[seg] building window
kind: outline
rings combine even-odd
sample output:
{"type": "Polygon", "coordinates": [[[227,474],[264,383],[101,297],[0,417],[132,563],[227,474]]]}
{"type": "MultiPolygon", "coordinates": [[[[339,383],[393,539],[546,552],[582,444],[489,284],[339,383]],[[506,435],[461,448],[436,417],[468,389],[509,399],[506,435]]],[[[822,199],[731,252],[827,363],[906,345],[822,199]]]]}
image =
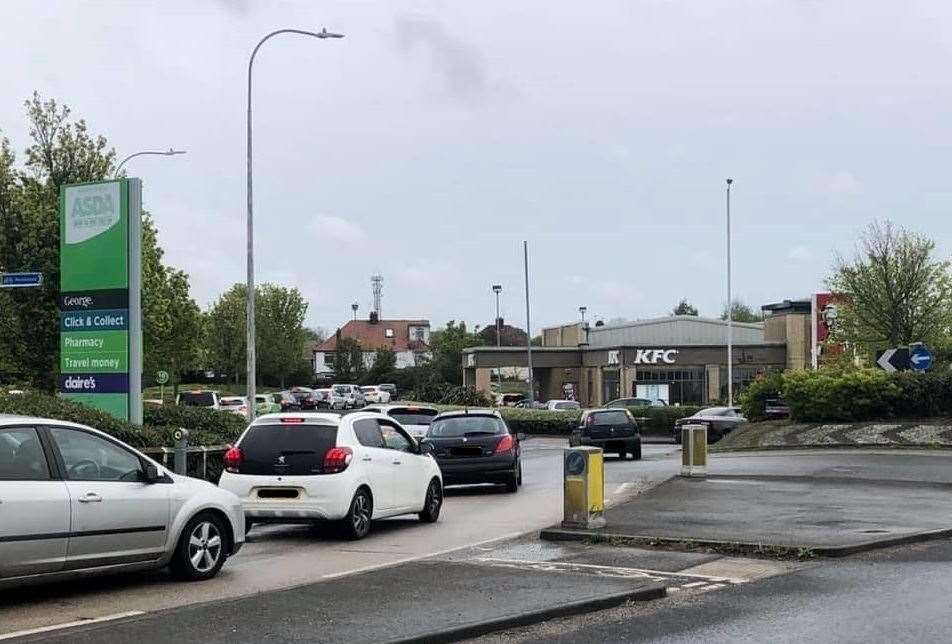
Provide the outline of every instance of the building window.
{"type": "Polygon", "coordinates": [[[333,367],[334,363],[335,353],[324,353],[324,364],[329,367],[333,367]]]}
{"type": "Polygon", "coordinates": [[[654,400],[661,400],[670,405],[686,405],[697,406],[705,404],[705,370],[701,368],[658,369],[647,367],[638,367],[637,372],[637,379],[633,386],[632,396],[654,400]]]}
{"type": "MultiPolygon", "coordinates": [[[[743,391],[750,383],[767,373],[768,368],[763,366],[757,367],[745,367],[735,365],[732,370],[733,387],[732,392],[735,405],[737,401],[739,393],[743,391]]],[[[720,367],[720,400],[726,404],[727,398],[727,367],[720,367]]]]}

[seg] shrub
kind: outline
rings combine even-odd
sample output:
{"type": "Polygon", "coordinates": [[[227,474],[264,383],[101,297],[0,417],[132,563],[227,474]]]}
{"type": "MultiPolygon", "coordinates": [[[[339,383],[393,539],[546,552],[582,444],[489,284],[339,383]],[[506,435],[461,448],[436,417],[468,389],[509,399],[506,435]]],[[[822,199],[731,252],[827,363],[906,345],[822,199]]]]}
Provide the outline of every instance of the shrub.
{"type": "Polygon", "coordinates": [[[484,393],[471,386],[457,386],[448,390],[438,402],[442,404],[479,407],[492,405],[489,397],[484,393]]]}
{"type": "Polygon", "coordinates": [[[412,400],[431,403],[440,403],[443,399],[455,386],[444,382],[429,382],[423,383],[417,385],[409,396],[412,400]]]}
{"type": "Polygon", "coordinates": [[[913,417],[946,416],[952,415],[952,371],[946,369],[926,373],[906,372],[894,374],[893,379],[901,390],[896,402],[896,415],[902,417],[913,417]]]}
{"type": "Polygon", "coordinates": [[[688,406],[643,407],[630,407],[629,411],[637,418],[641,432],[646,435],[672,435],[675,421],[692,415],[698,412],[702,407],[688,406]]]}
{"type": "Polygon", "coordinates": [[[190,431],[189,443],[194,444],[206,444],[227,443],[235,441],[247,425],[246,419],[233,413],[204,408],[168,405],[146,405],[144,409],[144,425],[165,428],[184,428],[190,431]],[[214,439],[212,443],[196,440],[196,435],[214,439]]]}
{"type": "Polygon", "coordinates": [[[522,432],[529,434],[544,435],[567,436],[578,426],[581,415],[581,411],[557,411],[537,410],[506,407],[498,409],[511,431],[515,433],[522,432]]]}
{"type": "Polygon", "coordinates": [[[839,421],[857,421],[896,416],[898,400],[903,392],[895,377],[881,370],[867,369],[840,370],[836,369],[821,369],[816,371],[804,370],[785,373],[783,380],[783,390],[784,398],[796,420],[808,422],[839,421]]]}
{"type": "Polygon", "coordinates": [[[739,403],[746,418],[750,420],[760,420],[765,418],[765,404],[768,399],[777,397],[782,392],[784,380],[782,372],[771,372],[766,377],[758,379],[750,383],[741,393],[739,397],[739,403]]]}

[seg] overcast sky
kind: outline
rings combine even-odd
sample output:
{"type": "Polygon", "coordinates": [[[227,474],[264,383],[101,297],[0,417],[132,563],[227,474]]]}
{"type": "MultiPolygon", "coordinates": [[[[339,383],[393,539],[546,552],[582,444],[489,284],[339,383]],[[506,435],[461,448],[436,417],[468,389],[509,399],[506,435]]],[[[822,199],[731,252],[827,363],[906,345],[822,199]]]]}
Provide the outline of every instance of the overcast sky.
{"type": "Polygon", "coordinates": [[[203,307],[245,276],[245,77],[248,55],[260,36],[281,27],[341,31],[346,39],[321,41],[288,35],[268,42],[255,63],[255,200],[258,279],[299,287],[310,303],[308,322],[332,330],[349,319],[354,300],[368,313],[372,272],[384,274],[383,315],[487,323],[494,317],[491,283],[503,284],[503,317],[524,327],[522,239],[529,240],[533,328],[573,320],[583,304],[594,318],[644,318],[665,314],[683,296],[713,316],[725,301],[724,178],[733,176],[735,294],[753,305],[808,295],[822,285],[835,250],[850,252],[858,232],[871,220],[889,218],[935,238],[945,256],[952,247],[952,76],[952,2],[854,0],[506,1],[75,2],[4,0],[0,5],[0,128],[20,151],[28,143],[23,103],[34,90],[67,104],[123,156],[142,149],[180,147],[187,156],[138,158],[126,167],[144,180],[144,204],[155,216],[168,262],[189,272],[194,296],[203,307]]]}

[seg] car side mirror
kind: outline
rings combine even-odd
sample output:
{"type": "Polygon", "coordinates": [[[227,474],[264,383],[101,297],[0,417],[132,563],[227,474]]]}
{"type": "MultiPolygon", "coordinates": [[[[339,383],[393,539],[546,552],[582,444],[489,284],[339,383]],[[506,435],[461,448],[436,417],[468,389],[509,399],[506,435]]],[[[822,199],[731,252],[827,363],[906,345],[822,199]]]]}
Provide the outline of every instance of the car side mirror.
{"type": "Polygon", "coordinates": [[[157,466],[151,463],[145,463],[143,470],[143,478],[146,483],[155,483],[161,479],[162,477],[157,466]]]}
{"type": "Polygon", "coordinates": [[[426,439],[422,439],[419,444],[420,455],[432,454],[435,450],[435,446],[430,442],[426,439]]]}

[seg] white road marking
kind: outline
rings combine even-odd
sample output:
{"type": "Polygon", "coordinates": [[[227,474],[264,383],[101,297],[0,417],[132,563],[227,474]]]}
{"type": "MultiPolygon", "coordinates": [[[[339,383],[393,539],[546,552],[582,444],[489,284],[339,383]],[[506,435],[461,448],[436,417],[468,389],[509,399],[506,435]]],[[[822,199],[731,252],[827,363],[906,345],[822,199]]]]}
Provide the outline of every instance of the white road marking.
{"type": "Polygon", "coordinates": [[[54,631],[104,622],[142,615],[144,611],[129,611],[96,618],[90,618],[41,627],[0,634],[0,641],[5,640],[54,631]]]}
{"type": "Polygon", "coordinates": [[[594,572],[617,573],[628,576],[635,576],[639,575],[663,578],[675,577],[701,580],[698,585],[706,583],[743,583],[747,580],[743,579],[678,572],[663,571],[591,564],[561,561],[536,562],[530,561],[481,557],[474,560],[486,563],[493,564],[514,566],[545,565],[551,568],[557,565],[565,568],[588,569],[594,572]]]}
{"type": "Polygon", "coordinates": [[[701,586],[706,586],[708,582],[702,581],[698,581],[696,582],[688,583],[681,586],[683,588],[693,588],[701,586]]]}

